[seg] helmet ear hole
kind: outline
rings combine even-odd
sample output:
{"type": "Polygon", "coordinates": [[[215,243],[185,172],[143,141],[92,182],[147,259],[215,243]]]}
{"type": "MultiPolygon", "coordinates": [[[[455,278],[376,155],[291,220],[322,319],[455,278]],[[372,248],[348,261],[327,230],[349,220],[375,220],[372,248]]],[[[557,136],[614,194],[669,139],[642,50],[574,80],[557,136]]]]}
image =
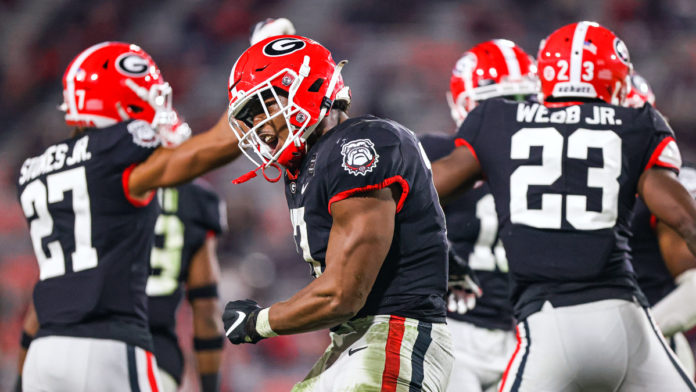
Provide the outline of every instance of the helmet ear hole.
{"type": "Polygon", "coordinates": [[[141,107],[136,105],[128,105],[128,109],[134,113],[140,113],[144,111],[144,108],[141,107]]]}
{"type": "Polygon", "coordinates": [[[318,92],[320,89],[325,80],[324,78],[317,78],[313,83],[308,89],[308,92],[318,92]]]}

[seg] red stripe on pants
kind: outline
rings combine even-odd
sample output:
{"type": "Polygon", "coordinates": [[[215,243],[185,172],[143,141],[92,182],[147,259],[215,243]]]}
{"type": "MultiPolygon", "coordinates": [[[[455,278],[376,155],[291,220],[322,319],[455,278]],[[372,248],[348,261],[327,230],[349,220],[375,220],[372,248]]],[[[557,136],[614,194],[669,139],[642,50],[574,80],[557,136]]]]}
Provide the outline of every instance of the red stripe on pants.
{"type": "Polygon", "coordinates": [[[502,379],[501,385],[499,391],[502,392],[504,389],[507,377],[511,367],[520,349],[521,345],[521,339],[520,335],[519,326],[517,326],[516,329],[517,346],[504,372],[502,379]]]}
{"type": "Polygon", "coordinates": [[[400,357],[401,345],[405,328],[404,324],[405,318],[397,316],[390,316],[388,337],[385,348],[385,365],[382,377],[382,392],[392,392],[396,391],[397,382],[400,368],[400,357]]]}
{"type": "Polygon", "coordinates": [[[153,368],[152,353],[148,351],[145,351],[146,355],[147,363],[147,371],[148,379],[150,386],[152,392],[158,392],[158,387],[157,382],[153,368]]]}

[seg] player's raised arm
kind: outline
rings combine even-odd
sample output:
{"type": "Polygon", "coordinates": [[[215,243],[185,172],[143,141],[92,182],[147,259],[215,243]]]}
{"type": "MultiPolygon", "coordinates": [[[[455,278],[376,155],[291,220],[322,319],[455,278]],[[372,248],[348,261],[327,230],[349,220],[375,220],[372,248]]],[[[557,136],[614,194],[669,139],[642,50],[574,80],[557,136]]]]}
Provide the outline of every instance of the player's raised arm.
{"type": "Polygon", "coordinates": [[[215,125],[207,131],[191,138],[175,148],[171,149],[161,147],[151,154],[148,159],[135,167],[130,175],[128,184],[130,193],[134,198],[144,198],[148,191],[161,187],[173,186],[190,180],[202,174],[228,163],[240,155],[237,138],[230,128],[226,114],[223,114],[215,125]]]}

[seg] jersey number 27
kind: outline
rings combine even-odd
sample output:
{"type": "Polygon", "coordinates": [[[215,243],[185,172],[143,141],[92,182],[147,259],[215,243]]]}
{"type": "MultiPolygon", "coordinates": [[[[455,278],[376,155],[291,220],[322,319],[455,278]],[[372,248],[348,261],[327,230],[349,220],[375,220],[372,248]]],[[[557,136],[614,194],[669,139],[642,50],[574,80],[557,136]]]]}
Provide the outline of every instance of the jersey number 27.
{"type": "Polygon", "coordinates": [[[53,219],[48,209],[48,203],[57,203],[63,201],[65,192],[71,191],[73,200],[75,250],[71,255],[73,272],[77,272],[97,267],[98,259],[96,249],[92,246],[91,215],[89,194],[87,188],[85,167],[77,167],[66,171],[48,175],[46,179],[46,185],[39,179],[35,180],[28,184],[20,196],[20,200],[25,216],[29,217],[36,215],[35,219],[30,222],[30,233],[34,250],[39,264],[40,274],[40,281],[66,274],[66,267],[64,251],[58,240],[49,242],[46,246],[50,255],[45,254],[42,244],[43,239],[53,233],[54,225],[53,219]]]}

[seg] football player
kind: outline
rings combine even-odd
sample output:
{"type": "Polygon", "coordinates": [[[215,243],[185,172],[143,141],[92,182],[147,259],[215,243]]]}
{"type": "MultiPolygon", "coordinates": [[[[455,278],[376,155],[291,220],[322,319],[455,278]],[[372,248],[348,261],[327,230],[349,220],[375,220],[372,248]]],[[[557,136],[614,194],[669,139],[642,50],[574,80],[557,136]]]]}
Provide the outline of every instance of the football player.
{"type": "MultiPolygon", "coordinates": [[[[642,200],[638,197],[633,212],[634,216],[630,228],[633,235],[630,240],[630,244],[633,256],[632,262],[636,273],[638,283],[650,304],[656,322],[683,365],[687,374],[693,379],[695,370],[693,352],[683,333],[696,325],[696,308],[692,299],[696,294],[696,261],[679,235],[665,224],[654,217],[642,200]]],[[[648,83],[641,76],[634,72],[631,76],[631,87],[625,105],[629,107],[640,108],[647,104],[655,105],[655,97],[648,83]]],[[[678,178],[692,196],[696,198],[696,169],[685,164],[680,170],[678,178]]]]}
{"type": "Polygon", "coordinates": [[[155,357],[160,370],[163,392],[175,392],[181,384],[184,362],[176,331],[176,317],[177,309],[185,291],[193,311],[194,347],[202,392],[219,391],[219,372],[224,338],[220,333],[221,327],[217,285],[219,280],[219,267],[216,255],[216,236],[227,228],[226,206],[202,180],[176,187],[159,189],[157,197],[161,210],[154,227],[155,243],[150,259],[151,274],[147,281],[146,290],[148,297],[148,320],[153,339],[155,357]]]}
{"type": "Polygon", "coordinates": [[[153,200],[156,188],[184,183],[239,156],[238,142],[223,116],[213,128],[171,149],[160,147],[160,130],[167,141],[175,132],[169,132],[179,121],[171,106],[171,88],[163,79],[158,68],[149,55],[136,45],[117,42],[104,42],[86,49],[70,63],[63,78],[65,120],[74,128],[70,138],[50,146],[39,156],[28,158],[22,166],[18,181],[18,196],[27,219],[40,273],[33,297],[40,327],[28,351],[23,370],[23,390],[85,391],[159,390],[159,381],[147,319],[147,299],[145,291],[158,207],[153,200]]]}
{"type": "MultiPolygon", "coordinates": [[[[466,259],[480,281],[483,294],[476,302],[475,308],[468,309],[466,301],[451,302],[447,322],[453,337],[455,362],[448,389],[450,391],[480,391],[495,389],[515,348],[514,321],[509,297],[508,270],[505,252],[498,237],[498,223],[494,202],[487,183],[482,182],[475,188],[447,201],[443,205],[448,229],[448,237],[455,252],[466,259]]],[[[457,62],[452,73],[448,99],[455,124],[460,125],[468,113],[481,102],[489,98],[504,97],[519,100],[529,100],[538,93],[538,82],[533,59],[518,46],[507,40],[498,39],[481,43],[468,50],[457,62]]],[[[455,148],[453,135],[426,134],[419,139],[432,162],[447,155],[455,148]]]]}
{"type": "Polygon", "coordinates": [[[562,27],[543,40],[537,58],[543,103],[518,103],[495,99],[484,101],[470,112],[457,133],[457,146],[451,154],[432,165],[436,189],[444,196],[485,176],[494,198],[500,226],[499,233],[507,253],[511,278],[518,344],[503,375],[501,391],[559,391],[604,390],[625,391],[696,390],[654,323],[631,268],[628,225],[637,192],[654,215],[685,238],[692,252],[696,251],[696,204],[675,176],[682,162],[671,128],[650,105],[638,110],[619,106],[625,100],[632,66],[625,44],[609,30],[593,22],[579,22],[562,27]]]}
{"type": "Polygon", "coordinates": [[[288,300],[262,308],[254,300],[232,301],[227,304],[223,316],[227,337],[233,344],[252,343],[281,334],[293,334],[331,327],[331,344],[304,380],[295,386],[295,390],[329,391],[336,390],[395,390],[398,386],[421,390],[444,390],[452,367],[452,350],[450,334],[445,324],[448,251],[444,218],[433,186],[429,164],[414,134],[396,122],[371,116],[347,117],[350,94],[339,73],[344,63],[335,64],[329,51],[317,42],[300,36],[283,35],[262,40],[243,53],[232,69],[229,81],[230,120],[244,153],[259,167],[236,181],[241,182],[253,177],[259,169],[268,180],[277,181],[283,177],[298,252],[310,266],[314,280],[288,300]]]}

